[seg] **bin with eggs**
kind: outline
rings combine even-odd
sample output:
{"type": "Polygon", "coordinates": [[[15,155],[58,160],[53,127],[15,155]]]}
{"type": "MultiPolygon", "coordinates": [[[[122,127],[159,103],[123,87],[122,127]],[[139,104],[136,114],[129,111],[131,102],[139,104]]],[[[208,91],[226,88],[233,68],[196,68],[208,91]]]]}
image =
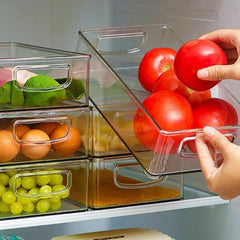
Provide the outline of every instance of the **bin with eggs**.
{"type": "Polygon", "coordinates": [[[87,158],[87,148],[83,145],[81,136],[83,130],[79,131],[79,125],[81,124],[78,120],[79,118],[84,119],[85,129],[84,137],[86,138],[88,134],[88,123],[89,107],[69,109],[57,109],[53,111],[45,110],[7,112],[1,114],[0,125],[0,164],[9,163],[30,161],[53,160],[60,159],[87,158]]]}

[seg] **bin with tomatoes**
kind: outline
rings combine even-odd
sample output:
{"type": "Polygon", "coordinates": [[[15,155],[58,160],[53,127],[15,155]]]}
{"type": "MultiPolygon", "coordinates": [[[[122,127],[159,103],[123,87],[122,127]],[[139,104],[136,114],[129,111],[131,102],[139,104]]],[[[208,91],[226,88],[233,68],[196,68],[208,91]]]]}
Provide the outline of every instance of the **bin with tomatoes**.
{"type": "Polygon", "coordinates": [[[82,132],[80,132],[80,127],[81,122],[77,121],[79,117],[86,120],[82,123],[84,124],[86,133],[84,133],[85,139],[88,134],[88,123],[89,107],[84,108],[68,109],[60,109],[53,111],[39,111],[9,112],[5,114],[1,114],[0,125],[0,164],[37,161],[76,158],[87,158],[87,149],[82,142],[82,132]]]}
{"type": "Polygon", "coordinates": [[[200,123],[210,124],[219,129],[232,141],[238,142],[239,129],[238,125],[240,110],[240,103],[224,85],[224,81],[212,82],[196,79],[197,69],[216,64],[226,64],[226,57],[221,49],[214,43],[196,39],[184,46],[183,42],[175,32],[171,26],[163,24],[155,24],[98,29],[85,29],[79,31],[78,50],[91,54],[92,65],[90,70],[89,93],[92,103],[99,113],[112,128],[127,148],[136,158],[146,172],[152,176],[166,175],[187,172],[200,171],[200,165],[192,142],[196,138],[196,134],[202,131],[202,127],[196,119],[200,117],[207,119],[217,118],[218,120],[210,122],[206,122],[201,119],[200,123]],[[215,109],[197,111],[199,105],[206,101],[219,101],[219,104],[212,104],[215,109]],[[127,116],[133,127],[124,131],[121,126],[121,116],[127,116]],[[231,109],[233,113],[230,121],[222,112],[227,113],[231,109]],[[139,144],[132,142],[129,136],[135,135],[139,144]],[[208,112],[217,114],[212,118],[208,112]],[[111,51],[106,46],[111,43],[111,51]],[[190,50],[194,47],[194,55],[190,50]],[[181,46],[187,47],[186,52],[181,46]],[[186,82],[194,83],[195,87],[186,82]],[[203,88],[196,87],[199,83],[203,88]],[[94,41],[99,38],[102,41],[94,41]],[[105,45],[106,35],[108,37],[105,45]]]}
{"type": "MultiPolygon", "coordinates": [[[[218,97],[212,96],[211,89],[221,81],[210,81],[202,80],[197,77],[197,70],[214,65],[223,65],[227,64],[227,57],[221,48],[215,43],[209,40],[197,39],[183,44],[178,51],[170,48],[155,48],[148,51],[144,56],[139,64],[138,77],[141,84],[144,89],[151,93],[142,103],[146,110],[157,124],[162,131],[182,131],[192,129],[199,129],[205,126],[221,127],[237,125],[239,120],[237,110],[227,101],[218,97]]],[[[166,155],[176,153],[179,149],[180,143],[184,138],[192,136],[191,132],[176,133],[176,135],[168,136],[158,130],[143,111],[139,107],[134,120],[134,131],[139,142],[148,149],[166,155]]],[[[186,145],[192,152],[196,152],[195,145],[193,140],[189,140],[186,145]]],[[[234,132],[226,129],[223,133],[234,132]]],[[[234,139],[229,136],[229,140],[234,139]]]]}

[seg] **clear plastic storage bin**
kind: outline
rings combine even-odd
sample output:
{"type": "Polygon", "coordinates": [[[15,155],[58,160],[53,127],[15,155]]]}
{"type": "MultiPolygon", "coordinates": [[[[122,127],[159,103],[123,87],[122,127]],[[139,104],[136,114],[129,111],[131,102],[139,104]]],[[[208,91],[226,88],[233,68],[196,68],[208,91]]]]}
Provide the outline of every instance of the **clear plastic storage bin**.
{"type": "MultiPolygon", "coordinates": [[[[95,107],[112,128],[145,170],[149,174],[154,176],[197,171],[200,171],[200,166],[196,153],[191,152],[187,146],[189,142],[195,139],[196,133],[201,131],[201,129],[194,129],[178,131],[164,131],[160,127],[142,105],[142,101],[150,94],[141,87],[138,78],[138,67],[145,53],[151,49],[158,47],[169,47],[177,50],[183,43],[172,28],[167,25],[156,24],[156,25],[131,26],[97,29],[84,29],[79,31],[79,35],[77,51],[91,54],[89,95],[92,102],[95,107]],[[134,136],[134,130],[129,128],[126,132],[121,127],[121,122],[123,118],[133,122],[136,112],[139,108],[142,111],[146,121],[151,128],[156,132],[155,146],[152,151],[134,142],[128,136],[134,136]],[[173,143],[171,139],[179,139],[181,140],[173,143]],[[174,152],[170,151],[174,143],[174,152]]],[[[237,99],[225,88],[222,82],[212,89],[212,97],[222,98],[232,104],[239,113],[240,109],[240,105],[237,99]]],[[[239,143],[239,125],[219,128],[235,143],[239,143]]]]}
{"type": "Polygon", "coordinates": [[[0,219],[22,217],[46,214],[51,214],[65,212],[83,211],[87,209],[88,171],[89,162],[86,158],[85,160],[68,161],[60,162],[45,163],[30,165],[7,166],[1,168],[0,177],[0,219]]]}
{"type": "MultiPolygon", "coordinates": [[[[116,156],[130,154],[130,152],[116,132],[112,128],[105,119],[98,111],[94,106],[90,106],[89,123],[89,136],[85,136],[85,132],[84,125],[80,125],[80,131],[83,138],[83,143],[88,147],[89,151],[89,155],[93,157],[116,156]]],[[[130,135],[132,132],[133,124],[131,120],[125,115],[126,118],[122,119],[121,123],[118,125],[121,125],[121,131],[125,131],[126,134],[128,134],[129,141],[132,141],[134,145],[139,145],[139,143],[134,135],[130,135]]],[[[108,116],[114,114],[116,112],[107,111],[107,108],[104,114],[108,116]]],[[[79,122],[83,122],[82,116],[79,122]]]]}
{"type": "Polygon", "coordinates": [[[90,158],[89,181],[89,207],[96,209],[112,207],[125,206],[138,204],[158,202],[181,199],[183,194],[183,175],[181,174],[168,176],[164,176],[154,179],[148,178],[142,168],[133,156],[131,156],[96,158],[90,158]]]}
{"type": "Polygon", "coordinates": [[[0,118],[0,165],[9,164],[14,164],[27,162],[46,161],[63,160],[84,158],[88,158],[88,146],[83,144],[82,136],[84,135],[84,139],[88,139],[88,127],[89,107],[81,107],[79,108],[65,108],[52,110],[18,111],[10,111],[1,113],[0,118]]]}
{"type": "Polygon", "coordinates": [[[90,56],[85,54],[77,53],[41,47],[18,43],[11,43],[0,43],[0,111],[5,111],[6,109],[13,110],[39,108],[50,108],[88,105],[88,90],[89,62],[90,56]]]}

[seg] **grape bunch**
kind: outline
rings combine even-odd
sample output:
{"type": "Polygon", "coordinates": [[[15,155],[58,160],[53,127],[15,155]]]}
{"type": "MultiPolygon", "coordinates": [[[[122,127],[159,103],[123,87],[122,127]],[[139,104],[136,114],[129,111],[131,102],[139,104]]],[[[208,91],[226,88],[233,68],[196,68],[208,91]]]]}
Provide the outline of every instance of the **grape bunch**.
{"type": "Polygon", "coordinates": [[[41,171],[47,172],[43,170],[35,170],[29,171],[27,170],[19,172],[15,171],[0,172],[0,213],[10,214],[17,215],[21,214],[40,213],[44,213],[50,211],[55,211],[61,208],[62,203],[62,199],[67,198],[70,192],[63,183],[63,176],[61,173],[47,174],[41,173],[41,171]],[[20,173],[19,177],[16,176],[17,173],[20,173]]]}

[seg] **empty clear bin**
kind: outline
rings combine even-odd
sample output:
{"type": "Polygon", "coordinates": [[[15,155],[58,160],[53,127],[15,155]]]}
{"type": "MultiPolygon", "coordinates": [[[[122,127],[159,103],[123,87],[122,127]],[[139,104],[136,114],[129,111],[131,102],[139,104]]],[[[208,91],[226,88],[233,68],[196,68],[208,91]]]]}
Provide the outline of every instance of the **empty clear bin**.
{"type": "Polygon", "coordinates": [[[183,174],[168,176],[164,176],[154,179],[148,178],[142,168],[133,156],[123,156],[120,157],[90,158],[89,187],[89,206],[95,209],[130,205],[165,201],[172,200],[181,199],[183,192],[183,174]]]}
{"type": "Polygon", "coordinates": [[[0,114],[0,165],[21,163],[28,162],[63,160],[84,158],[88,158],[88,146],[83,144],[82,135],[86,140],[88,137],[88,127],[89,107],[82,107],[80,108],[67,108],[51,110],[19,111],[10,111],[0,114]],[[84,131],[80,131],[80,127],[84,127],[84,131]]]}

